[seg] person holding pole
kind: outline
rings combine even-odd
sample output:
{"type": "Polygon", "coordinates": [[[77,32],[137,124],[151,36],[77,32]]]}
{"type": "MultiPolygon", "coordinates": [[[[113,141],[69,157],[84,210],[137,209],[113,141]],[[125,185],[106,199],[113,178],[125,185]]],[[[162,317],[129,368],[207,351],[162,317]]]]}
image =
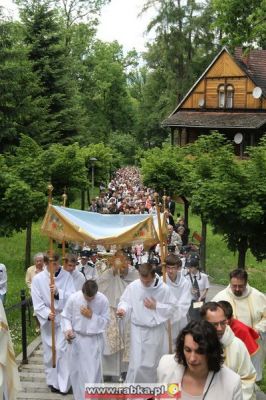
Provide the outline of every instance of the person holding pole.
{"type": "Polygon", "coordinates": [[[60,327],[61,313],[69,296],[76,291],[71,274],[66,271],[60,266],[59,257],[56,253],[52,257],[52,264],[47,265],[47,268],[35,276],[32,281],[31,290],[34,311],[40,323],[43,348],[44,363],[46,376],[46,381],[52,392],[67,393],[70,387],[69,378],[68,362],[65,342],[63,333],[60,327]],[[52,342],[53,342],[51,324],[54,324],[55,337],[54,338],[56,353],[56,359],[55,368],[53,368],[52,357],[53,359],[52,342]],[[54,269],[54,283],[50,284],[50,268],[54,269]],[[51,299],[54,303],[54,312],[52,312],[51,299]]]}

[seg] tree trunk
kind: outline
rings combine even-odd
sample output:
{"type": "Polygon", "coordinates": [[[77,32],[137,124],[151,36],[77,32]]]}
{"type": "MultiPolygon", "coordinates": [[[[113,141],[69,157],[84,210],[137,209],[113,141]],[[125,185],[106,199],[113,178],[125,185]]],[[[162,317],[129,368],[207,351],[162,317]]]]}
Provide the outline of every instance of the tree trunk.
{"type": "Polygon", "coordinates": [[[247,237],[246,236],[242,236],[240,239],[238,246],[238,268],[245,269],[245,265],[246,253],[248,249],[247,237]]]}
{"type": "Polygon", "coordinates": [[[26,238],[25,255],[25,266],[24,264],[25,270],[31,265],[31,241],[32,225],[32,221],[29,221],[27,225],[26,232],[26,238]]]}
{"type": "Polygon", "coordinates": [[[180,196],[184,203],[184,217],[186,226],[189,227],[188,212],[189,214],[189,202],[184,196],[180,196]]]}
{"type": "Polygon", "coordinates": [[[201,225],[202,223],[201,231],[201,235],[202,239],[200,245],[200,265],[203,271],[206,271],[206,250],[207,232],[207,223],[202,218],[201,220],[201,225]]]}
{"type": "Polygon", "coordinates": [[[81,190],[81,210],[85,210],[85,191],[83,190],[81,190]]]}
{"type": "MultiPolygon", "coordinates": [[[[91,200],[90,199],[90,191],[91,190],[87,189],[87,201],[88,207],[86,208],[89,208],[91,200]]],[[[93,198],[93,194],[92,192],[92,196],[93,198]]]]}

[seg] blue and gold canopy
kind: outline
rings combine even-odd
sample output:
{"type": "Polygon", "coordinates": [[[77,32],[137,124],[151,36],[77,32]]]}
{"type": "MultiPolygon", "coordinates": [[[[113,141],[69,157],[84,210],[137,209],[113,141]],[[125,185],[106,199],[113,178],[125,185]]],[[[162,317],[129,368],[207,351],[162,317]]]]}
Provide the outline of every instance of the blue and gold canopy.
{"type": "MultiPolygon", "coordinates": [[[[157,216],[144,214],[132,215],[120,215],[101,214],[63,207],[49,205],[41,228],[42,233],[57,241],[70,241],[82,243],[85,242],[92,247],[99,245],[107,247],[114,245],[121,247],[130,246],[139,243],[143,244],[145,248],[150,247],[159,242],[159,233],[157,216]]],[[[164,237],[167,233],[164,214],[161,214],[161,224],[164,237]]]]}

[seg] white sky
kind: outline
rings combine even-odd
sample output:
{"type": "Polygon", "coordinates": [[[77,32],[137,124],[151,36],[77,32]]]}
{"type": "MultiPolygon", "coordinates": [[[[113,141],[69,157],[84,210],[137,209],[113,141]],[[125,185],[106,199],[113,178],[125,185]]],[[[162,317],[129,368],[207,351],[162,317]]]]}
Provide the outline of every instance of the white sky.
{"type": "MultiPolygon", "coordinates": [[[[102,41],[110,41],[117,40],[124,48],[127,51],[135,47],[138,52],[144,51],[145,47],[145,42],[149,40],[149,36],[145,35],[145,31],[150,20],[154,14],[152,11],[146,12],[143,16],[139,17],[138,16],[144,4],[145,0],[111,0],[111,2],[103,8],[97,35],[102,41]]],[[[16,7],[11,0],[0,0],[0,6],[6,7],[10,14],[16,15],[16,7]]]]}

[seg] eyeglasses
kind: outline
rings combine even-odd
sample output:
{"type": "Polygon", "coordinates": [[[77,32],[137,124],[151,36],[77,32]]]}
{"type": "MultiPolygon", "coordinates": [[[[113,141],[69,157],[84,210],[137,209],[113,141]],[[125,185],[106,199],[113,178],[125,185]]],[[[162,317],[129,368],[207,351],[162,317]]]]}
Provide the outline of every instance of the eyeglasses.
{"type": "Polygon", "coordinates": [[[214,322],[209,322],[216,328],[220,326],[223,327],[227,325],[227,320],[222,320],[224,321],[214,322]]]}
{"type": "Polygon", "coordinates": [[[230,285],[232,289],[237,289],[237,290],[241,289],[245,289],[246,287],[246,285],[244,284],[240,285],[234,284],[232,284],[230,285]]]}

